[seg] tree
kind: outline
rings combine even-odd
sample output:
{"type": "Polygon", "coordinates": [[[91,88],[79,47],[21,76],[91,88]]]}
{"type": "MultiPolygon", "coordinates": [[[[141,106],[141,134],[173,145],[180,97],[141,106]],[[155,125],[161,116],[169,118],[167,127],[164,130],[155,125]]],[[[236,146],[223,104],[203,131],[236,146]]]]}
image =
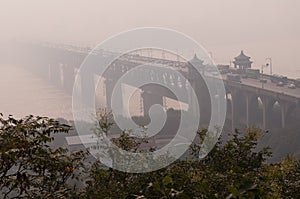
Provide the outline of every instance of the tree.
{"type": "MultiPolygon", "coordinates": [[[[265,133],[257,128],[247,129],[242,133],[237,130],[231,134],[231,139],[224,143],[220,140],[209,154],[203,159],[198,158],[203,136],[207,134],[207,130],[198,131],[198,137],[190,148],[190,156],[184,159],[180,159],[168,166],[159,170],[147,173],[128,173],[105,167],[100,161],[96,161],[91,165],[83,165],[86,153],[81,151],[70,154],[66,149],[58,147],[52,149],[49,145],[53,140],[53,135],[60,132],[68,133],[71,127],[48,118],[29,116],[18,120],[10,116],[5,120],[1,114],[0,122],[0,198],[129,198],[242,198],[299,198],[300,178],[300,162],[290,156],[278,163],[268,164],[266,160],[271,156],[268,148],[257,149],[259,138],[265,133]],[[79,190],[70,180],[79,178],[84,181],[85,187],[79,190]]],[[[146,140],[131,137],[128,131],[124,130],[120,136],[111,140],[116,146],[128,151],[139,152],[139,148],[146,140]]],[[[104,115],[99,122],[99,135],[108,133],[112,126],[111,115],[104,115]]],[[[147,150],[154,150],[152,147],[147,150]]]]}
{"type": "MultiPolygon", "coordinates": [[[[206,129],[198,132],[200,139],[194,142],[190,150],[191,155],[186,159],[177,160],[172,164],[167,167],[154,172],[134,174],[121,172],[114,169],[104,169],[100,162],[95,163],[88,172],[89,176],[84,195],[89,198],[116,198],[114,197],[126,198],[224,198],[244,197],[248,198],[265,195],[262,189],[262,184],[260,178],[265,170],[266,160],[271,154],[266,147],[261,150],[257,150],[258,139],[264,133],[258,129],[247,129],[244,134],[236,130],[232,135],[232,139],[223,144],[221,139],[207,157],[201,160],[198,159],[199,152],[203,138],[207,131],[206,129]]],[[[142,142],[131,137],[124,131],[119,138],[113,140],[120,148],[130,151],[135,151],[142,142]]],[[[114,124],[109,121],[108,125],[100,124],[106,128],[114,124]]]]}
{"type": "Polygon", "coordinates": [[[68,133],[71,127],[67,125],[61,124],[55,120],[44,117],[35,117],[31,115],[21,119],[15,119],[10,115],[6,120],[1,113],[0,118],[0,197],[5,198],[68,198],[72,193],[73,188],[69,186],[67,182],[77,177],[76,173],[82,165],[86,153],[81,151],[69,154],[67,149],[59,147],[55,148],[51,148],[48,144],[53,141],[52,135],[58,133],[68,133]]]}
{"type": "Polygon", "coordinates": [[[289,155],[280,162],[275,164],[267,165],[266,172],[263,173],[262,178],[264,182],[263,187],[264,185],[265,189],[269,191],[269,198],[300,198],[300,162],[290,155],[289,155]]]}

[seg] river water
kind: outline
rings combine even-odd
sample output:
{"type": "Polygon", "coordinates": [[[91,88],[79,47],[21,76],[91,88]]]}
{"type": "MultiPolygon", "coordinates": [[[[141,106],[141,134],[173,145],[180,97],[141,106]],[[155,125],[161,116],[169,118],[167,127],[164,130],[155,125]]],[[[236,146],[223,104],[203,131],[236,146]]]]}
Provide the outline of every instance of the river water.
{"type": "Polygon", "coordinates": [[[35,76],[29,72],[19,67],[7,66],[0,66],[0,112],[6,116],[9,114],[19,118],[30,114],[42,116],[46,116],[55,118],[59,118],[72,119],[72,114],[71,110],[72,104],[72,100],[71,96],[67,94],[55,87],[51,85],[46,81],[35,76]]]}
{"type": "MultiPolygon", "coordinates": [[[[26,70],[20,67],[8,66],[0,66],[0,112],[7,116],[10,114],[18,118],[20,118],[30,114],[34,115],[51,117],[52,118],[63,118],[69,120],[73,120],[72,105],[72,96],[64,91],[51,84],[46,80],[40,78],[26,70]]],[[[142,114],[140,105],[140,92],[136,92],[131,96],[129,105],[130,115],[135,115],[137,116],[142,114]]],[[[103,89],[98,89],[96,93],[100,98],[100,100],[105,100],[105,95],[103,89]]],[[[170,100],[169,104],[177,104],[171,100],[170,100]]],[[[101,88],[104,86],[102,85],[97,85],[101,88]]]]}

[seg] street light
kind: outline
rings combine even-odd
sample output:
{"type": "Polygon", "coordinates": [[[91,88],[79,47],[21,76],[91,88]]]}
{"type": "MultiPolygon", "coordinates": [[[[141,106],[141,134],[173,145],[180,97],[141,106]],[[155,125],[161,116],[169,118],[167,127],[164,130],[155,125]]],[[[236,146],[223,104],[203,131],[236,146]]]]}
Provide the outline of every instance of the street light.
{"type": "Polygon", "coordinates": [[[270,65],[270,75],[272,75],[272,58],[270,57],[269,58],[266,58],[266,60],[269,60],[269,63],[266,64],[268,66],[270,65]],[[269,64],[270,63],[270,64],[269,64]]]}
{"type": "Polygon", "coordinates": [[[265,79],[263,78],[264,76],[263,77],[264,71],[263,69],[269,66],[268,65],[267,63],[266,65],[262,65],[261,68],[261,80],[260,80],[262,84],[262,88],[264,88],[265,79]]]}

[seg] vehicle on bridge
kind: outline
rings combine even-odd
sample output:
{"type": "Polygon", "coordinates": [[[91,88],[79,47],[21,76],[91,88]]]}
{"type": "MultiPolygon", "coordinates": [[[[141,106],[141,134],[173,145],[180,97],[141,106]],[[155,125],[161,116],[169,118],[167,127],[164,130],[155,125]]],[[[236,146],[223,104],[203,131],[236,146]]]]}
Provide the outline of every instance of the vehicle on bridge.
{"type": "Polygon", "coordinates": [[[292,89],[296,89],[296,88],[295,84],[292,83],[288,85],[288,88],[292,89]]]}
{"type": "Polygon", "coordinates": [[[280,81],[281,82],[277,82],[276,85],[280,87],[283,87],[284,85],[284,83],[280,81]]]}
{"type": "Polygon", "coordinates": [[[300,88],[300,79],[295,79],[294,82],[295,86],[299,88],[300,88]]]}
{"type": "Polygon", "coordinates": [[[235,82],[241,83],[241,76],[238,74],[227,74],[227,80],[235,82]]]}
{"type": "Polygon", "coordinates": [[[272,82],[278,84],[280,82],[284,83],[282,84],[287,84],[288,82],[288,78],[286,76],[278,75],[272,75],[274,76],[270,76],[271,83],[272,82]]]}

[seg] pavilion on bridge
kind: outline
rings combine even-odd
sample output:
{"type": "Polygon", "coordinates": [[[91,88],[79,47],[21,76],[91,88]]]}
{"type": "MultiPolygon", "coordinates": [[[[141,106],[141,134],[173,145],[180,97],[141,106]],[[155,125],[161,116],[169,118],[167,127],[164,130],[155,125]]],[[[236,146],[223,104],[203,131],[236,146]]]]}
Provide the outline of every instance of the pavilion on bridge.
{"type": "Polygon", "coordinates": [[[240,56],[239,54],[236,58],[235,56],[233,63],[234,63],[234,68],[238,68],[237,67],[240,69],[242,69],[251,68],[251,64],[254,62],[250,61],[250,59],[251,57],[246,56],[243,51],[243,49],[240,54],[240,56]]]}

